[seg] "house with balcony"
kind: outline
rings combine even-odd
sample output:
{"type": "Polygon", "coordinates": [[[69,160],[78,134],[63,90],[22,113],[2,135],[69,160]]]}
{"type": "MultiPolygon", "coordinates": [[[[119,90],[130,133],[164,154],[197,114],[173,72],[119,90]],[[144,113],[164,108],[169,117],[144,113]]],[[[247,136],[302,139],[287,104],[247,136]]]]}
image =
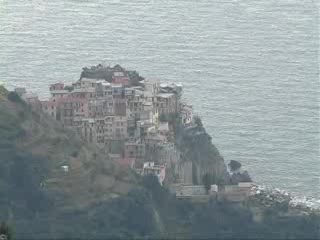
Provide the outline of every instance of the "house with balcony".
{"type": "Polygon", "coordinates": [[[41,108],[44,113],[56,120],[57,120],[57,103],[52,100],[48,100],[44,101],[41,101],[41,108]]]}
{"type": "Polygon", "coordinates": [[[145,143],[131,141],[127,141],[125,144],[124,157],[127,158],[133,158],[141,160],[143,160],[145,156],[145,143]]]}
{"type": "Polygon", "coordinates": [[[177,99],[178,101],[176,94],[172,93],[159,93],[154,97],[155,101],[154,103],[159,113],[159,115],[163,114],[168,115],[168,114],[177,113],[177,99]]]}
{"type": "Polygon", "coordinates": [[[183,104],[181,104],[181,109],[180,111],[182,124],[183,126],[188,127],[192,126],[193,120],[193,109],[191,105],[183,104]]]}
{"type": "Polygon", "coordinates": [[[111,85],[112,93],[113,98],[123,98],[124,96],[124,88],[122,84],[116,84],[112,83],[111,85]]]}
{"type": "Polygon", "coordinates": [[[126,72],[118,71],[116,72],[114,72],[112,78],[112,83],[117,84],[122,84],[124,86],[128,86],[130,81],[130,79],[126,72]]]}
{"type": "Polygon", "coordinates": [[[113,119],[113,128],[112,126],[113,133],[112,138],[116,140],[124,140],[128,138],[127,127],[127,117],[125,116],[114,116],[113,119]]]}
{"type": "Polygon", "coordinates": [[[51,84],[49,88],[50,92],[53,91],[60,90],[64,90],[64,84],[62,83],[53,83],[55,84],[51,84]]]}
{"type": "Polygon", "coordinates": [[[88,142],[91,143],[97,144],[97,132],[96,123],[95,119],[91,118],[87,118],[89,119],[81,119],[80,124],[78,127],[78,130],[83,139],[88,142]]]}
{"type": "Polygon", "coordinates": [[[134,115],[135,119],[139,119],[141,118],[141,114],[143,111],[143,106],[144,100],[143,95],[140,91],[140,94],[139,91],[135,91],[135,95],[132,96],[132,98],[128,99],[128,109],[130,109],[131,113],[134,115]]]}

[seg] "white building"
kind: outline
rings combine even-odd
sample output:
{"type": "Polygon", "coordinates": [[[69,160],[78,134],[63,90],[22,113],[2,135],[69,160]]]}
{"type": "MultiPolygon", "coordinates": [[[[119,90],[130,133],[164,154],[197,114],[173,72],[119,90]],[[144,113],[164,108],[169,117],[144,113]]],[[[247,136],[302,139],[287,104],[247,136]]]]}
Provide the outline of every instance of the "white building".
{"type": "Polygon", "coordinates": [[[160,185],[162,185],[166,175],[165,168],[165,166],[163,165],[155,165],[155,163],[153,162],[145,162],[143,166],[142,175],[147,175],[151,174],[157,176],[159,181],[160,185]]]}

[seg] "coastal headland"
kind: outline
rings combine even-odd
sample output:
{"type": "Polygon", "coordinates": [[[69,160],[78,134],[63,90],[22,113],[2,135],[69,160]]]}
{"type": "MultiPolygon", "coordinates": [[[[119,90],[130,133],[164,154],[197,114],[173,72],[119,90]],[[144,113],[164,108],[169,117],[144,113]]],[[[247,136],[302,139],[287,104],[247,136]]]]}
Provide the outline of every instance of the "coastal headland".
{"type": "Polygon", "coordinates": [[[118,64],[112,67],[100,65],[84,68],[79,79],[70,85],[58,82],[49,86],[50,95],[49,99],[39,99],[37,95],[19,87],[10,92],[0,85],[0,161],[2,172],[0,186],[2,197],[0,203],[1,219],[15,227],[18,238],[87,237],[93,238],[106,237],[126,238],[131,237],[161,237],[204,238],[213,237],[222,238],[239,237],[264,238],[298,237],[319,238],[319,213],[304,206],[292,206],[290,195],[281,193],[273,193],[260,189],[252,180],[247,171],[243,171],[241,163],[232,160],[227,164],[203,126],[201,119],[194,114],[193,106],[183,101],[183,85],[176,82],[160,82],[144,78],[135,71],[127,70],[118,64]]]}

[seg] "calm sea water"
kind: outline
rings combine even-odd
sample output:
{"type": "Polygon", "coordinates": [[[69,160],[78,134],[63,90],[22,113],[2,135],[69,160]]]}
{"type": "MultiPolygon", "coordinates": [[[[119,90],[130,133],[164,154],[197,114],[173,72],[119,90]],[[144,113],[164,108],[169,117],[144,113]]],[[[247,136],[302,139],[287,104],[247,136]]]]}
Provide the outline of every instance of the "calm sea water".
{"type": "Polygon", "coordinates": [[[103,63],[108,64],[119,63],[128,68],[137,70],[143,75],[150,78],[180,82],[184,84],[185,99],[194,106],[212,136],[213,140],[227,161],[232,159],[240,161],[258,183],[289,190],[299,195],[320,198],[319,119],[319,83],[318,48],[319,34],[318,19],[319,15],[315,1],[307,0],[225,0],[91,0],[0,0],[0,81],[4,81],[7,87],[24,86],[44,97],[48,95],[48,84],[58,81],[71,82],[78,79],[82,67],[103,63]]]}

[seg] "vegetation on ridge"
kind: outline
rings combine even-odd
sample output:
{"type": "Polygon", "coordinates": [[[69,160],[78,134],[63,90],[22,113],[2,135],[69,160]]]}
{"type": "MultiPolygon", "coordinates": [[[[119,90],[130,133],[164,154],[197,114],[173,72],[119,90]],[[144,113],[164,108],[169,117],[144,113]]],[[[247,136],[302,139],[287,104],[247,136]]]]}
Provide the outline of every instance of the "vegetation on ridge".
{"type": "Polygon", "coordinates": [[[125,194],[132,188],[136,177],[130,172],[123,174],[121,169],[109,160],[96,148],[81,141],[79,137],[73,132],[63,128],[56,122],[42,114],[34,111],[22,101],[18,95],[1,88],[0,93],[0,192],[0,219],[19,224],[19,230],[24,229],[23,225],[29,226],[30,219],[36,219],[42,215],[51,216],[54,212],[68,210],[86,208],[91,205],[125,194]],[[62,168],[63,164],[68,166],[70,171],[66,173],[62,168]]]}

